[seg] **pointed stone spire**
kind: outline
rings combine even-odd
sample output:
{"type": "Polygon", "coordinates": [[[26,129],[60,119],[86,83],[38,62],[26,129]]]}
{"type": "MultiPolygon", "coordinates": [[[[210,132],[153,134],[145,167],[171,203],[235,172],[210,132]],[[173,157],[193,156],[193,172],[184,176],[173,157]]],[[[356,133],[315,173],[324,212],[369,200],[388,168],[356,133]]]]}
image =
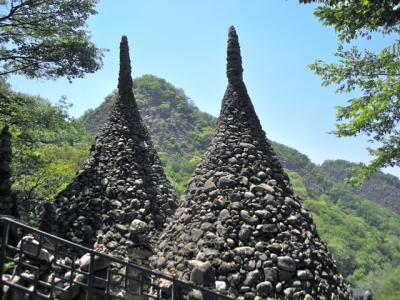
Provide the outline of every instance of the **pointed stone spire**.
{"type": "Polygon", "coordinates": [[[12,159],[11,140],[12,136],[7,125],[5,125],[2,130],[0,136],[0,214],[12,216],[17,217],[18,214],[16,205],[15,200],[12,196],[11,187],[11,163],[12,159]]]}
{"type": "Polygon", "coordinates": [[[128,41],[126,36],[122,36],[120,44],[120,58],[119,65],[118,90],[117,98],[115,103],[113,112],[110,116],[110,119],[116,118],[117,120],[121,120],[121,115],[127,114],[125,118],[128,119],[131,117],[140,118],[135,98],[133,92],[133,84],[131,72],[131,64],[129,52],[129,48],[128,41]]]}
{"type": "Polygon", "coordinates": [[[240,52],[240,47],[237,34],[235,29],[232,25],[229,29],[228,39],[227,60],[227,74],[228,80],[230,84],[235,84],[243,82],[243,77],[242,75],[243,71],[242,64],[242,60],[240,52]]]}
{"type": "MultiPolygon", "coordinates": [[[[120,48],[120,66],[118,88],[118,98],[106,124],[97,137],[87,161],[71,184],[57,196],[53,203],[56,220],[42,220],[41,224],[58,224],[55,233],[69,240],[88,246],[95,246],[100,250],[142,264],[152,251],[153,240],[164,225],[168,216],[172,214],[176,206],[176,196],[164,173],[160,160],[154,148],[149,135],[141,120],[132,90],[132,82],[128,43],[126,37],[122,37],[120,48]]],[[[52,210],[48,206],[44,216],[53,216],[52,210]]]]}
{"type": "Polygon", "coordinates": [[[133,89],[131,73],[131,66],[129,54],[129,50],[128,41],[126,36],[122,36],[120,44],[120,66],[118,84],[118,90],[120,98],[118,99],[121,101],[131,98],[133,95],[133,89]],[[128,96],[125,99],[124,96],[128,96]]]}
{"type": "Polygon", "coordinates": [[[349,299],[350,295],[325,244],[321,241],[308,211],[304,208],[303,203],[293,191],[290,185],[288,177],[283,170],[262,128],[243,82],[239,44],[235,30],[232,26],[229,31],[227,68],[228,86],[224,96],[215,134],[202,160],[195,170],[189,182],[179,207],[161,236],[157,253],[152,259],[154,267],[173,274],[180,278],[211,287],[228,294],[236,299],[265,299],[269,297],[276,299],[349,299]]]}

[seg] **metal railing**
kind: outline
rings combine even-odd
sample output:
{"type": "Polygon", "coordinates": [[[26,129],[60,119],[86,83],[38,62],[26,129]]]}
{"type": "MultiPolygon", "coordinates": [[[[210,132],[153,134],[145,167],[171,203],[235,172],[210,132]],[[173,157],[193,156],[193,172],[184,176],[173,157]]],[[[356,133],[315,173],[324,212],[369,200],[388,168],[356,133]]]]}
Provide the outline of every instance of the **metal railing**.
{"type": "Polygon", "coordinates": [[[21,223],[6,216],[0,216],[1,241],[0,250],[0,298],[10,293],[5,299],[25,299],[25,295],[35,295],[34,299],[84,299],[89,300],[100,299],[114,300],[122,299],[196,299],[211,300],[234,299],[224,295],[218,294],[210,290],[143,267],[93,250],[71,242],[21,223]],[[19,237],[28,236],[33,238],[23,238],[16,244],[11,237],[14,231],[19,237]],[[79,264],[83,258],[87,263],[79,264]]]}

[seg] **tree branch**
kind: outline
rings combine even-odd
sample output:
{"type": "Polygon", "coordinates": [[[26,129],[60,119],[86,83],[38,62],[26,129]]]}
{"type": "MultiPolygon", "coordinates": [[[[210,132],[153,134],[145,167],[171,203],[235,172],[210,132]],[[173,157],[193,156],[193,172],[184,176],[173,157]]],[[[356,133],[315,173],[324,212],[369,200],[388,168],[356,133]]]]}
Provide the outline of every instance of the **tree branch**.
{"type": "Polygon", "coordinates": [[[10,71],[0,72],[0,76],[3,76],[13,73],[24,70],[34,65],[34,63],[28,65],[26,65],[22,67],[14,69],[10,71]]]}
{"type": "Polygon", "coordinates": [[[15,6],[13,6],[13,2],[11,0],[12,6],[10,10],[9,14],[3,17],[0,17],[0,22],[2,22],[8,19],[14,15],[20,8],[26,5],[29,5],[31,1],[23,2],[23,0],[21,2],[21,3],[15,6]]]}

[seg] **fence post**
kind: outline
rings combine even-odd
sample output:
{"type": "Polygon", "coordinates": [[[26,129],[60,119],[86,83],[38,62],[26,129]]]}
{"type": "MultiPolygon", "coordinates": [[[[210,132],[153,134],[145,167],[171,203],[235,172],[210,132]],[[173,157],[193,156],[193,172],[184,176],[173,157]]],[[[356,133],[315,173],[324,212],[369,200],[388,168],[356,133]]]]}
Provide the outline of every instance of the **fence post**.
{"type": "Polygon", "coordinates": [[[176,300],[177,298],[177,292],[175,280],[172,282],[171,295],[171,300],[176,300]]]}
{"type": "Polygon", "coordinates": [[[92,289],[94,273],[94,256],[93,252],[90,252],[90,255],[89,272],[87,279],[87,289],[86,300],[91,300],[92,298],[92,289]]]}
{"type": "MultiPolygon", "coordinates": [[[[6,257],[7,243],[8,238],[9,224],[5,218],[0,218],[1,238],[0,260],[0,283],[2,283],[4,270],[4,266],[6,261],[6,257]]],[[[0,287],[0,298],[3,298],[3,284],[1,284],[0,287]]]]}

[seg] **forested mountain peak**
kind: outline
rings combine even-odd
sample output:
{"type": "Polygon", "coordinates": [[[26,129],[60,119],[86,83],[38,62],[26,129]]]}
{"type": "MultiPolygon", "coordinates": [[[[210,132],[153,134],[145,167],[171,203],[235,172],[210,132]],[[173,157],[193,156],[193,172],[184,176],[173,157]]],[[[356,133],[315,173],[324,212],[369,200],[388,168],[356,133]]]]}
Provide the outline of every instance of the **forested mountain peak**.
{"type": "MultiPolygon", "coordinates": [[[[207,146],[212,135],[215,124],[215,118],[209,114],[200,111],[186,95],[183,90],[175,87],[170,83],[164,79],[151,75],[144,75],[133,80],[133,88],[135,96],[141,116],[151,135],[153,140],[158,147],[159,151],[163,152],[184,154],[188,152],[198,151],[203,152],[207,146]]],[[[96,109],[85,112],[81,119],[86,128],[90,133],[95,134],[102,126],[110,113],[112,105],[115,101],[116,95],[115,91],[106,97],[105,101],[96,109]]]]}

